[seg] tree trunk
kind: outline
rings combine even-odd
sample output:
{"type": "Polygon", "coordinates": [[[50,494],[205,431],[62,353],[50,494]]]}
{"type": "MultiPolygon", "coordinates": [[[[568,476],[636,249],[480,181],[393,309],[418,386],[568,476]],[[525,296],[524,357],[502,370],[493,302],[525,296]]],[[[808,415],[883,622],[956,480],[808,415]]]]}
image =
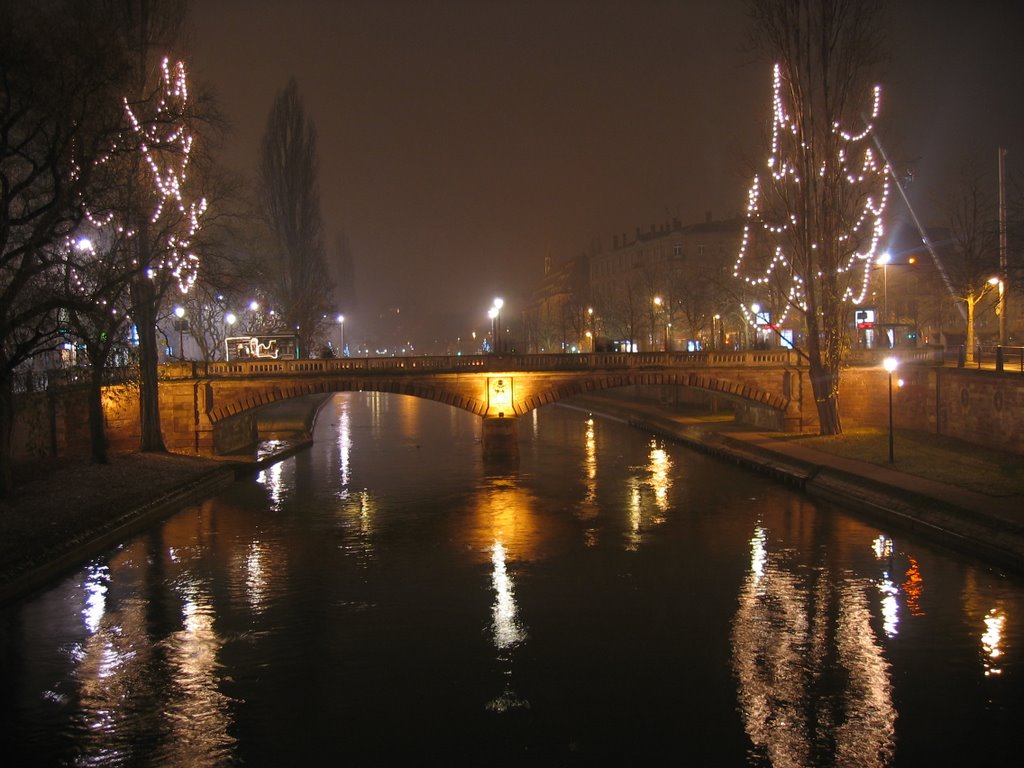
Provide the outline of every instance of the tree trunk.
{"type": "Polygon", "coordinates": [[[0,381],[0,499],[6,498],[13,489],[13,474],[11,464],[12,458],[11,443],[14,411],[13,402],[13,383],[10,376],[1,376],[0,381]]]}
{"type": "Polygon", "coordinates": [[[141,276],[134,281],[132,287],[132,300],[139,341],[139,362],[140,390],[139,394],[140,416],[140,451],[145,452],[165,452],[166,448],[162,437],[159,406],[157,369],[158,359],[156,333],[156,300],[153,287],[147,277],[141,276]]]}
{"type": "Polygon", "coordinates": [[[105,464],[109,463],[108,446],[105,432],[102,402],[103,375],[104,369],[93,361],[91,373],[88,400],[89,427],[90,439],[91,461],[95,464],[105,464]]]}
{"type": "Polygon", "coordinates": [[[842,434],[842,427],[840,418],[838,394],[839,372],[830,370],[825,366],[812,360],[810,365],[809,372],[813,394],[819,419],[819,435],[837,435],[842,434]]]}
{"type": "Polygon", "coordinates": [[[971,292],[965,300],[967,311],[966,341],[965,345],[966,359],[968,363],[975,363],[975,328],[974,324],[976,299],[971,292]]]}

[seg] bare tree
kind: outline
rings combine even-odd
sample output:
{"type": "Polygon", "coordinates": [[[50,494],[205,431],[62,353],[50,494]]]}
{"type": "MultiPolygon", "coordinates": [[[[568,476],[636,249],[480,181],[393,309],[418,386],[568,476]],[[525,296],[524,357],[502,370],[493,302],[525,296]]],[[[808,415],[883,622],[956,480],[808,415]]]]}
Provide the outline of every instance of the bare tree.
{"type": "Polygon", "coordinates": [[[958,300],[966,306],[966,360],[973,363],[976,349],[975,332],[976,309],[988,297],[995,287],[989,280],[999,273],[998,234],[996,218],[995,183],[978,169],[977,164],[970,164],[961,172],[961,182],[953,192],[946,207],[946,216],[952,239],[953,251],[945,266],[958,300]]]}
{"type": "Polygon", "coordinates": [[[262,209],[268,228],[275,238],[273,255],[263,264],[264,283],[288,332],[298,334],[301,348],[308,353],[324,328],[324,318],[330,307],[331,286],[325,261],[318,179],[317,134],[312,121],[307,119],[297,83],[293,77],[272,105],[263,139],[260,163],[260,181],[262,209]]]}
{"type": "Polygon", "coordinates": [[[0,0],[0,496],[5,496],[12,486],[10,438],[14,412],[13,375],[18,366],[57,342],[67,248],[65,243],[84,216],[83,203],[94,183],[94,161],[107,147],[111,133],[121,118],[116,95],[123,85],[124,51],[111,31],[109,4],[52,0],[26,4],[0,0]]]}
{"type": "Polygon", "coordinates": [[[749,196],[748,221],[735,271],[753,290],[767,294],[758,303],[785,308],[772,321],[780,326],[790,314],[803,322],[806,348],[800,351],[807,361],[822,434],[841,433],[838,399],[841,366],[849,347],[853,305],[864,298],[888,192],[888,171],[872,144],[872,122],[878,114],[878,91],[872,87],[882,41],[880,0],[747,0],[754,45],[775,63],[772,130],[769,138],[769,172],[755,177],[749,196]]]}

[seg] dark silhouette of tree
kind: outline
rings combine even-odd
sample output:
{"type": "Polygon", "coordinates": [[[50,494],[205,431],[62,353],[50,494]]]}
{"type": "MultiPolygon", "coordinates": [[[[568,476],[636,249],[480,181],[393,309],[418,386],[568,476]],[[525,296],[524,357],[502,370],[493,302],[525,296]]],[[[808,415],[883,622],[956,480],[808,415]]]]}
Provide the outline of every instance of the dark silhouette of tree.
{"type": "Polygon", "coordinates": [[[807,362],[822,435],[842,433],[838,402],[841,367],[849,347],[853,305],[864,299],[888,193],[888,170],[873,143],[873,122],[878,112],[878,91],[872,87],[882,45],[881,4],[875,0],[747,0],[753,44],[775,64],[768,171],[756,176],[749,195],[748,221],[734,274],[744,279],[759,305],[772,308],[772,322],[781,328],[789,316],[803,323],[804,345],[800,352],[807,362]]]}
{"type": "Polygon", "coordinates": [[[301,350],[308,355],[324,328],[324,318],[330,309],[331,286],[325,261],[318,179],[317,134],[312,121],[307,118],[297,83],[293,77],[274,102],[269,114],[263,139],[260,161],[261,209],[267,226],[274,238],[271,254],[261,265],[261,274],[265,288],[281,321],[280,329],[299,336],[301,350]]]}
{"type": "Polygon", "coordinates": [[[94,4],[55,0],[28,3],[0,0],[0,496],[6,495],[12,486],[10,439],[14,413],[13,378],[20,365],[60,342],[60,309],[67,302],[63,292],[68,255],[67,240],[85,216],[84,202],[95,186],[95,160],[105,151],[122,115],[118,97],[124,86],[125,56],[113,23],[112,4],[98,0],[94,4]]]}
{"type": "Polygon", "coordinates": [[[995,179],[981,171],[976,163],[970,163],[961,170],[960,182],[951,192],[946,205],[946,218],[952,240],[945,266],[956,297],[965,307],[966,338],[965,349],[967,362],[974,362],[976,349],[975,332],[976,311],[985,299],[994,297],[996,285],[989,280],[999,275],[997,206],[996,199],[997,188],[995,179]]]}

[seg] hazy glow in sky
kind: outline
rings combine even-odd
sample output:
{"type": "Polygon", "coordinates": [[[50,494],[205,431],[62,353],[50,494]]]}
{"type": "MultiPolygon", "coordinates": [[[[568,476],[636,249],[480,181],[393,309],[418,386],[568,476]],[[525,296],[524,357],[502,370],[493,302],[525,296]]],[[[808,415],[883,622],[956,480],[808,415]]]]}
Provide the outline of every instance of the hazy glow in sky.
{"type": "MultiPolygon", "coordinates": [[[[433,315],[465,313],[485,329],[492,296],[502,294],[515,314],[522,295],[540,282],[546,253],[557,262],[599,243],[607,249],[613,236],[679,218],[686,224],[741,213],[752,166],[764,160],[758,133],[770,110],[772,68],[743,51],[745,21],[738,0],[440,0],[428,3],[411,0],[205,0],[194,4],[193,72],[213,85],[236,130],[228,160],[240,170],[253,170],[270,103],[294,74],[319,135],[321,197],[328,248],[340,230],[347,230],[356,261],[359,308],[345,311],[354,332],[363,317],[391,305],[427,323],[433,315]]],[[[1022,107],[1024,53],[1014,37],[1021,26],[1017,2],[961,3],[894,2],[889,77],[883,80],[882,117],[892,162],[914,167],[912,197],[925,206],[942,199],[949,174],[971,150],[994,167],[998,144],[1009,147],[1011,167],[1024,160],[1022,107]]]]}

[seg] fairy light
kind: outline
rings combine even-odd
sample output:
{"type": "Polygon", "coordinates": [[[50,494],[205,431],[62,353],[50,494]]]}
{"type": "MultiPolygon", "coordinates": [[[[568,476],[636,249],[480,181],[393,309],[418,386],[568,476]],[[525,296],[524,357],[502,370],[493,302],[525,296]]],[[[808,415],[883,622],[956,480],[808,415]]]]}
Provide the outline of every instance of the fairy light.
{"type": "MultiPolygon", "coordinates": [[[[880,185],[878,194],[860,194],[864,201],[847,230],[837,234],[832,248],[848,255],[832,266],[833,274],[799,269],[801,264],[810,266],[812,256],[823,249],[824,243],[810,242],[808,251],[801,253],[800,246],[794,243],[794,253],[788,255],[782,243],[802,224],[796,213],[773,220],[767,203],[762,177],[756,173],[748,191],[746,217],[740,245],[733,268],[733,276],[763,296],[770,287],[785,306],[775,323],[782,326],[793,308],[806,312],[808,305],[804,277],[819,280],[842,276],[850,280],[842,295],[844,301],[859,305],[868,294],[868,285],[883,233],[882,215],[887,205],[890,187],[888,168],[877,156],[868,141],[880,112],[881,90],[877,85],[873,88],[870,118],[861,132],[851,133],[836,121],[831,127],[832,134],[841,140],[834,157],[817,160],[812,172],[820,179],[836,178],[855,193],[865,186],[880,185]],[[757,242],[777,243],[769,253],[755,254],[757,242]],[[863,249],[849,248],[852,242],[864,242],[863,249]]],[[[785,79],[780,64],[773,66],[771,139],[767,170],[774,189],[779,190],[786,186],[800,187],[800,169],[786,158],[807,152],[808,142],[801,136],[799,123],[787,111],[784,96],[785,79]]],[[[751,325],[757,325],[757,313],[742,305],[741,312],[751,325]]]]}
{"type": "Polygon", "coordinates": [[[188,91],[186,69],[181,60],[172,67],[168,58],[164,58],[161,66],[162,82],[153,120],[142,120],[126,97],[123,102],[130,129],[148,168],[155,188],[156,204],[150,220],[156,224],[166,213],[175,212],[183,223],[167,238],[161,260],[147,273],[152,279],[160,271],[169,271],[177,281],[181,292],[186,294],[198,277],[199,256],[192,250],[192,240],[200,227],[200,221],[208,206],[204,197],[196,201],[186,202],[183,190],[186,186],[193,140],[182,117],[187,113],[188,91]]]}

